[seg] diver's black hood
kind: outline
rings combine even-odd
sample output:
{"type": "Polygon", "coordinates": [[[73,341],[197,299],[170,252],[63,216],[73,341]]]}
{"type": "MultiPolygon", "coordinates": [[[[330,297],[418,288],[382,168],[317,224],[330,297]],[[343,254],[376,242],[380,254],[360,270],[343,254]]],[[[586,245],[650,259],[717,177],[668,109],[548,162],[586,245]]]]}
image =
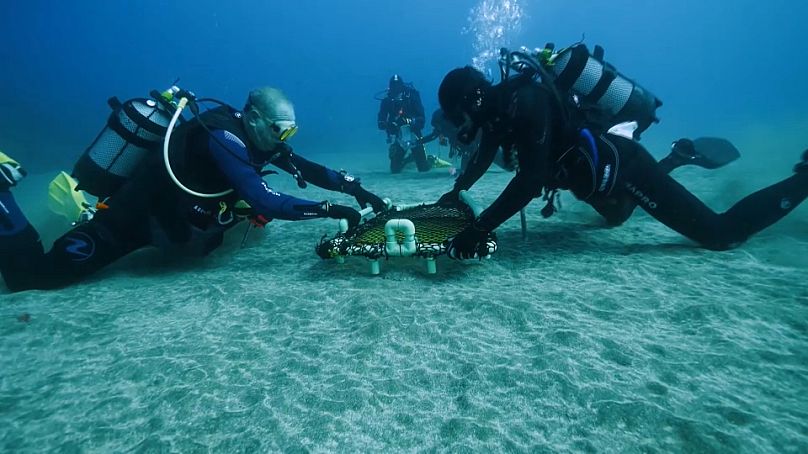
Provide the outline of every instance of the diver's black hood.
{"type": "Polygon", "coordinates": [[[449,72],[444,78],[440,85],[438,93],[439,102],[444,114],[455,126],[459,127],[465,120],[463,113],[467,113],[477,122],[476,114],[481,113],[486,95],[492,85],[480,71],[470,66],[461,68],[457,68],[449,72]]]}

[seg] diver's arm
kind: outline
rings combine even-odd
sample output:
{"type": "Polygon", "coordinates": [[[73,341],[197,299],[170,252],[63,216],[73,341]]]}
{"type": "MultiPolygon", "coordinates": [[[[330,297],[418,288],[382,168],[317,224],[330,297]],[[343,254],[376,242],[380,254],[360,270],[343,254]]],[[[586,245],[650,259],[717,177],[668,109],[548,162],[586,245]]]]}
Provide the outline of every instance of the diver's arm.
{"type": "Polygon", "coordinates": [[[415,130],[420,131],[422,130],[425,124],[425,117],[423,105],[418,91],[413,89],[411,96],[411,104],[412,110],[410,118],[411,118],[412,126],[415,130]]]}
{"type": "Polygon", "coordinates": [[[499,146],[499,141],[490,134],[483,134],[481,141],[480,146],[466,169],[455,181],[454,190],[458,192],[461,190],[467,190],[473,186],[482,176],[492,164],[499,146]]]}
{"type": "Polygon", "coordinates": [[[272,218],[290,220],[297,220],[311,218],[328,217],[322,203],[298,198],[277,192],[268,187],[266,183],[253,166],[249,165],[249,159],[247,149],[243,142],[234,135],[222,130],[213,130],[209,143],[209,147],[212,157],[237,194],[251,206],[256,215],[261,215],[268,219],[272,218]],[[229,149],[224,149],[222,145],[226,145],[229,149]]]}
{"type": "Polygon", "coordinates": [[[431,132],[431,133],[423,137],[417,142],[422,145],[428,143],[438,138],[441,134],[437,129],[436,129],[431,132]]]}
{"type": "Polygon", "coordinates": [[[477,228],[487,231],[493,231],[503,223],[523,208],[532,200],[539,195],[533,190],[535,182],[522,171],[514,177],[496,200],[487,208],[481,213],[476,223],[477,228]]]}
{"type": "Polygon", "coordinates": [[[364,207],[370,204],[377,213],[387,208],[387,204],[378,196],[363,188],[359,179],[343,171],[338,172],[294,154],[290,153],[287,158],[280,159],[275,165],[292,174],[295,168],[302,179],[324,189],[344,193],[355,197],[360,206],[364,207]]]}
{"type": "Polygon", "coordinates": [[[377,117],[377,121],[379,129],[383,130],[387,129],[387,124],[389,120],[390,106],[390,102],[389,98],[385,97],[380,103],[379,111],[377,117]]]}
{"type": "Polygon", "coordinates": [[[294,169],[297,169],[304,180],[326,190],[341,192],[346,192],[346,185],[348,181],[345,174],[328,168],[320,164],[308,160],[294,153],[290,153],[288,159],[280,158],[272,162],[272,164],[293,175],[295,174],[294,169]]]}
{"type": "Polygon", "coordinates": [[[551,102],[546,93],[528,89],[519,93],[516,113],[513,120],[515,145],[518,152],[519,170],[497,199],[480,214],[477,224],[479,229],[492,231],[524,207],[533,199],[540,196],[549,174],[548,163],[552,141],[552,119],[551,102]]]}

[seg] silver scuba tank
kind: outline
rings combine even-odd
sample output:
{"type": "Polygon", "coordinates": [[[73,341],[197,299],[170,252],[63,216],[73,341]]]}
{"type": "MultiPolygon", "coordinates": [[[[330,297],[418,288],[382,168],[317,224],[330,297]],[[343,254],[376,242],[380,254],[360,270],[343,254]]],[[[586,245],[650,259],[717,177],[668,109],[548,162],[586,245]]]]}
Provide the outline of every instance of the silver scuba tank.
{"type": "Polygon", "coordinates": [[[620,73],[611,65],[603,61],[603,49],[597,45],[593,56],[584,44],[577,44],[559,52],[552,57],[551,64],[544,64],[554,77],[554,82],[560,91],[572,93],[580,107],[590,119],[606,127],[625,122],[636,121],[639,126],[635,132],[635,139],[652,124],[660,121],[656,116],[656,109],[663,104],[657,97],[620,73]]]}
{"type": "Polygon", "coordinates": [[[114,97],[109,99],[108,103],[113,110],[109,117],[105,126],[75,164],[72,174],[78,181],[78,188],[98,197],[103,198],[111,195],[129,178],[145,156],[151,153],[158,153],[172,115],[164,105],[154,99],[144,98],[133,98],[122,103],[114,97]]]}

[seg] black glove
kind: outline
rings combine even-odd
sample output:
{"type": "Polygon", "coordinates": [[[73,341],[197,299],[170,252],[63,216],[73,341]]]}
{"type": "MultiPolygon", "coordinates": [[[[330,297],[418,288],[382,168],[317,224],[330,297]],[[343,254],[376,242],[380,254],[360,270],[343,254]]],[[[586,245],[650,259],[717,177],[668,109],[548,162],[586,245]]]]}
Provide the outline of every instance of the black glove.
{"type": "Polygon", "coordinates": [[[387,122],[385,121],[378,121],[377,125],[379,130],[386,130],[387,128],[387,122]]]}
{"type": "Polygon", "coordinates": [[[352,195],[356,198],[357,202],[363,209],[370,205],[375,213],[379,213],[387,209],[387,205],[381,198],[374,194],[357,185],[352,195]]]}
{"type": "Polygon", "coordinates": [[[325,203],[326,209],[326,213],[329,218],[336,219],[346,219],[348,223],[348,230],[352,229],[358,225],[361,219],[360,213],[356,210],[350,207],[341,205],[334,205],[325,203]]]}
{"type": "Polygon", "coordinates": [[[459,203],[459,190],[454,188],[441,196],[435,204],[446,207],[456,207],[459,203]]]}
{"type": "Polygon", "coordinates": [[[459,233],[454,237],[449,239],[446,244],[446,253],[451,259],[460,260],[475,258],[481,258],[488,255],[487,239],[493,234],[491,232],[479,228],[474,223],[459,233]]]}

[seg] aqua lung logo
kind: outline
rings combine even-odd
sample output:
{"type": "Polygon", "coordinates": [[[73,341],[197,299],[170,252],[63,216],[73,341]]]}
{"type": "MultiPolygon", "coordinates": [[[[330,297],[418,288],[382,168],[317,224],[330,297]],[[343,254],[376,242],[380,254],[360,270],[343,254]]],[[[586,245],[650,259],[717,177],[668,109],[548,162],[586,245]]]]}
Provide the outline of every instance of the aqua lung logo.
{"type": "Polygon", "coordinates": [[[792,204],[789,198],[782,198],[780,202],[780,207],[781,209],[786,211],[791,209],[792,208],[792,204]]]}
{"type": "Polygon", "coordinates": [[[82,232],[78,232],[66,237],[65,239],[68,243],[64,250],[71,256],[71,260],[78,262],[84,261],[92,257],[95,251],[95,242],[90,236],[82,232]]]}
{"type": "Polygon", "coordinates": [[[650,209],[657,209],[657,203],[653,201],[645,194],[634,185],[631,183],[626,183],[626,187],[634,196],[638,198],[640,203],[642,203],[646,207],[650,209]]]}

